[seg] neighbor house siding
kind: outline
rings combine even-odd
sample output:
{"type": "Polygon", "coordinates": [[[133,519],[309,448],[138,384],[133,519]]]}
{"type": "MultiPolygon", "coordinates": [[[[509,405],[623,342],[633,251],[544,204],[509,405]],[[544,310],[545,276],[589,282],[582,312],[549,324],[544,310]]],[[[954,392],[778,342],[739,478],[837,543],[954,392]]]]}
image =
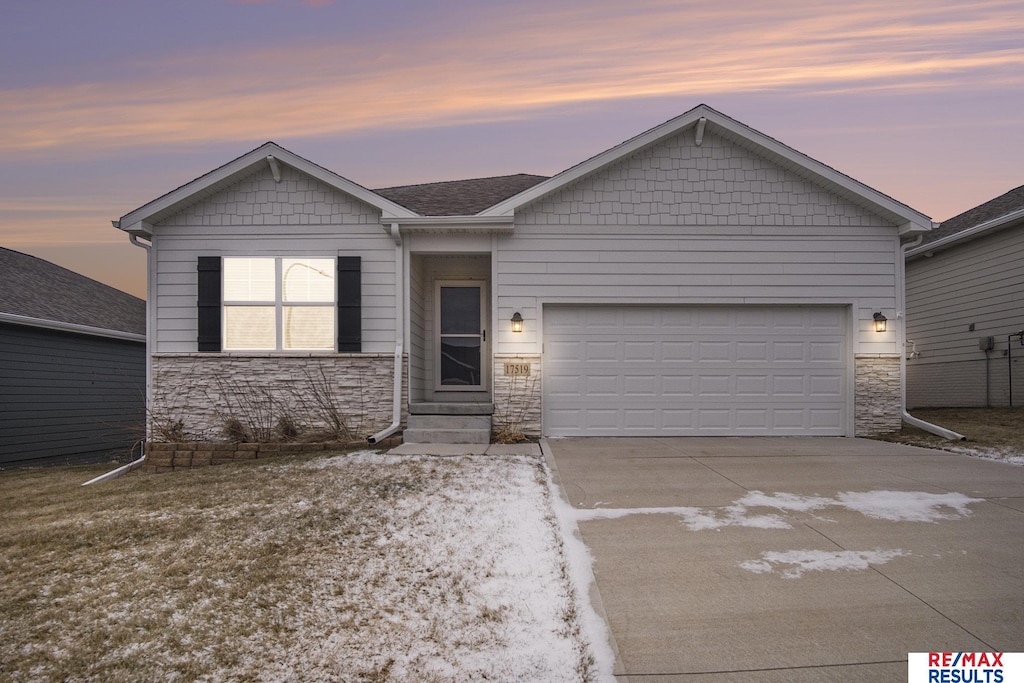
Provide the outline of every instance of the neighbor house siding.
{"type": "Polygon", "coordinates": [[[133,444],[144,436],[145,347],[143,343],[68,333],[0,323],[0,465],[71,462],[105,459],[112,455],[127,456],[133,444]]]}
{"type": "MultiPolygon", "coordinates": [[[[915,357],[908,360],[908,406],[913,407],[965,407],[1009,404],[1007,335],[1024,329],[1024,228],[1017,226],[936,252],[932,257],[919,256],[907,263],[907,338],[914,342],[907,351],[915,351],[915,357]],[[993,336],[996,348],[987,355],[979,347],[979,340],[993,336]]],[[[1024,404],[1024,349],[1015,338],[1013,356],[1015,405],[1024,404]]]]}
{"type": "MultiPolygon", "coordinates": [[[[697,148],[691,132],[684,132],[517,212],[515,234],[498,238],[498,317],[502,320],[518,309],[536,331],[543,303],[570,302],[580,303],[779,304],[813,303],[851,305],[855,320],[851,351],[862,354],[897,354],[895,324],[885,334],[874,333],[870,323],[873,311],[885,310],[894,321],[898,243],[895,226],[722,138],[708,134],[697,148]]],[[[500,331],[498,353],[537,353],[540,337],[500,331]]]]}
{"type": "Polygon", "coordinates": [[[201,256],[361,256],[362,302],[362,352],[393,352],[395,335],[395,267],[394,244],[379,226],[379,211],[287,166],[281,170],[281,183],[276,182],[267,168],[189,207],[154,226],[156,313],[154,352],[196,352],[197,259],[201,256]]]}

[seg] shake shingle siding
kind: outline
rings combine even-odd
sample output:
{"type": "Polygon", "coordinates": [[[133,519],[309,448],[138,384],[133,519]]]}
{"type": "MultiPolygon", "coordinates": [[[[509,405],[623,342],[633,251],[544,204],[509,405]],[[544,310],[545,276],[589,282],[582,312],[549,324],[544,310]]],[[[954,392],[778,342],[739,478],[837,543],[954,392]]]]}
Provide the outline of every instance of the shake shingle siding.
{"type": "Polygon", "coordinates": [[[115,455],[127,455],[132,444],[143,436],[145,383],[144,344],[140,343],[0,323],[0,466],[103,460],[115,455]]]}

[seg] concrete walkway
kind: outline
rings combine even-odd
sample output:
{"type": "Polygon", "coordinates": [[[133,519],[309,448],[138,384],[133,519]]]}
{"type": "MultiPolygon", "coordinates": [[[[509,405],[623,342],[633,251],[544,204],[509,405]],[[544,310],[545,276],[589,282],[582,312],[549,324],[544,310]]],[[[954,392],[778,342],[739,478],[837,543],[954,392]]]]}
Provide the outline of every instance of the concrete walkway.
{"type": "Polygon", "coordinates": [[[560,439],[543,442],[545,453],[593,556],[597,593],[617,651],[616,674],[623,682],[665,683],[672,681],[735,682],[905,681],[907,652],[938,651],[1024,651],[1024,467],[942,452],[858,439],[663,438],[659,439],[560,439]]]}
{"type": "Polygon", "coordinates": [[[518,455],[541,456],[541,447],[535,443],[507,444],[428,444],[404,443],[388,451],[389,454],[408,455],[452,456],[471,455],[496,455],[501,456],[518,455]]]}

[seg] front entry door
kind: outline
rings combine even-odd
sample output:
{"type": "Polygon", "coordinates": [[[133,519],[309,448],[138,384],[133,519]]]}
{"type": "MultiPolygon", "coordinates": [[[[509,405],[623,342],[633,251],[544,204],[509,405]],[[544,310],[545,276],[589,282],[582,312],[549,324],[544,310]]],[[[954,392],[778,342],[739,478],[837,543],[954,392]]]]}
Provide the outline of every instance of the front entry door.
{"type": "Polygon", "coordinates": [[[444,281],[437,283],[436,297],[438,316],[435,362],[436,389],[448,391],[484,391],[485,379],[484,347],[486,342],[484,294],[485,290],[484,283],[477,281],[444,281]]]}

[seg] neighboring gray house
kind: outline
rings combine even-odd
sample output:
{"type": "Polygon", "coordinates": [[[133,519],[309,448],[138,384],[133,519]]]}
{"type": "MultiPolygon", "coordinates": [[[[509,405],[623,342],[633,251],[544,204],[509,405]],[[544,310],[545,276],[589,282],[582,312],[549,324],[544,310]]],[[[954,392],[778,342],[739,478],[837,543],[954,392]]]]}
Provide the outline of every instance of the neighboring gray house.
{"type": "Polygon", "coordinates": [[[0,467],[94,461],[129,452],[133,444],[141,438],[144,421],[145,372],[145,301],[31,255],[0,248],[0,467]]]}
{"type": "Polygon", "coordinates": [[[910,407],[960,407],[1007,406],[1010,401],[1011,378],[1015,406],[1024,406],[1024,347],[1017,333],[1024,329],[1024,185],[946,221],[907,252],[907,394],[910,407]]]}
{"type": "Polygon", "coordinates": [[[154,417],[207,439],[221,434],[226,420],[260,414],[265,424],[285,414],[315,421],[318,413],[307,404],[311,386],[322,386],[361,437],[404,427],[406,441],[462,439],[469,424],[530,435],[865,435],[899,428],[901,421],[901,243],[931,229],[930,218],[704,105],[549,178],[523,175],[368,190],[270,142],[114,221],[149,252],[149,299],[152,305],[151,404],[154,417]],[[889,319],[886,331],[875,331],[876,312],[889,319]]]}

